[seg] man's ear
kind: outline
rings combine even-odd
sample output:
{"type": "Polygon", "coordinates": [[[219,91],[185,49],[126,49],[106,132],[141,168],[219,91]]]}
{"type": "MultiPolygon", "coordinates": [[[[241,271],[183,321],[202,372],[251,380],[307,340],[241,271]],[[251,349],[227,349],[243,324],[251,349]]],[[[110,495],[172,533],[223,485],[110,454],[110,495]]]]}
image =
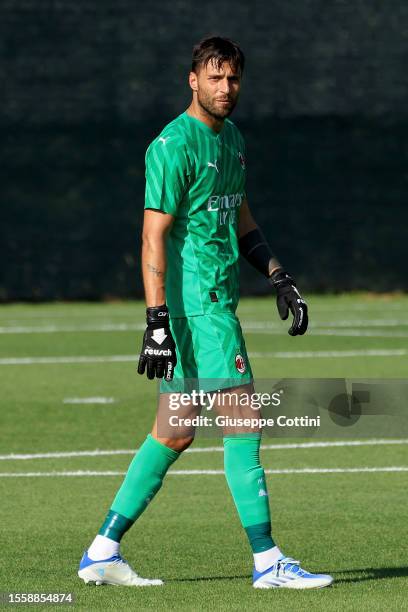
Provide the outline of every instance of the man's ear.
{"type": "Polygon", "coordinates": [[[191,88],[193,91],[197,91],[198,89],[198,81],[197,74],[194,72],[190,72],[189,75],[189,84],[191,88]]]}

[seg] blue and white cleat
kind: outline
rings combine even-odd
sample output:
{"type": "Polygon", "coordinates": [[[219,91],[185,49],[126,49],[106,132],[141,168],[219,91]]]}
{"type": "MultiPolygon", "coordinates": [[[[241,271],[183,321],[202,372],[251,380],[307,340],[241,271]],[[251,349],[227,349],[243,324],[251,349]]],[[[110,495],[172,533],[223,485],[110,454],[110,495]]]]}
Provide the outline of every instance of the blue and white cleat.
{"type": "Polygon", "coordinates": [[[120,555],[115,555],[107,559],[100,561],[95,561],[89,558],[86,550],[79,565],[78,575],[86,584],[90,583],[94,583],[98,586],[104,584],[127,586],[156,586],[163,585],[163,581],[159,579],[147,579],[140,577],[120,555]]]}
{"type": "Polygon", "coordinates": [[[313,574],[306,571],[301,568],[299,562],[289,557],[282,557],[272,566],[263,572],[258,572],[254,568],[253,577],[253,587],[262,589],[277,588],[307,589],[314,588],[322,588],[328,586],[333,583],[333,579],[330,575],[322,574],[313,574]]]}

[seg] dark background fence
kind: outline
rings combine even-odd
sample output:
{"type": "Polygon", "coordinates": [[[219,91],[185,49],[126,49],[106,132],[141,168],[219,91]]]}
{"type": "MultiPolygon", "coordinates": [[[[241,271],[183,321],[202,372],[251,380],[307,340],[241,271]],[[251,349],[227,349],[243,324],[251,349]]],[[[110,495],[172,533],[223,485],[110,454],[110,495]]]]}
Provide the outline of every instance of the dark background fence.
{"type": "MultiPolygon", "coordinates": [[[[210,0],[201,5],[182,0],[141,3],[129,0],[2,0],[0,11],[0,76],[3,83],[0,110],[1,155],[0,300],[130,297],[142,295],[139,255],[144,189],[144,153],[148,143],[168,121],[188,107],[190,96],[187,80],[192,45],[204,35],[219,34],[235,38],[244,49],[248,60],[240,103],[232,118],[247,138],[248,191],[253,211],[279,258],[307,290],[332,291],[359,289],[384,291],[408,289],[406,269],[408,160],[408,4],[402,0],[387,3],[377,0],[336,1],[306,0],[257,2],[210,0]]],[[[242,293],[263,293],[267,284],[242,264],[242,293]]]]}

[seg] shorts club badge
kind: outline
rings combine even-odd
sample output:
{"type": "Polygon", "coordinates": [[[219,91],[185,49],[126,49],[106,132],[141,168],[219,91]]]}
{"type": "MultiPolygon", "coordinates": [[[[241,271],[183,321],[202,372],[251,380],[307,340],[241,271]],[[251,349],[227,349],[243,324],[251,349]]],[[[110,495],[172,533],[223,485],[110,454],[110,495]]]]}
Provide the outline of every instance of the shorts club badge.
{"type": "Polygon", "coordinates": [[[241,354],[239,353],[238,353],[235,358],[235,365],[238,372],[242,374],[245,373],[246,369],[246,366],[245,361],[241,354]]]}
{"type": "Polygon", "coordinates": [[[246,167],[245,160],[245,159],[240,150],[238,153],[238,157],[242,168],[244,171],[246,167]]]}

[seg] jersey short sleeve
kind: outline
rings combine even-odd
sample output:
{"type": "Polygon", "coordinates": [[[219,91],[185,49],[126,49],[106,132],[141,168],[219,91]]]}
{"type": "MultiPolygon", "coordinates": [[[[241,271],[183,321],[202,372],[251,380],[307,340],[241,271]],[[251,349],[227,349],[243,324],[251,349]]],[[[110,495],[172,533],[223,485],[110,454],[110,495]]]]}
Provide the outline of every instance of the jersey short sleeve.
{"type": "Polygon", "coordinates": [[[176,216],[177,208],[189,186],[189,164],[185,144],[175,136],[161,136],[152,142],[146,153],[146,175],[145,208],[155,209],[176,216]]]}

